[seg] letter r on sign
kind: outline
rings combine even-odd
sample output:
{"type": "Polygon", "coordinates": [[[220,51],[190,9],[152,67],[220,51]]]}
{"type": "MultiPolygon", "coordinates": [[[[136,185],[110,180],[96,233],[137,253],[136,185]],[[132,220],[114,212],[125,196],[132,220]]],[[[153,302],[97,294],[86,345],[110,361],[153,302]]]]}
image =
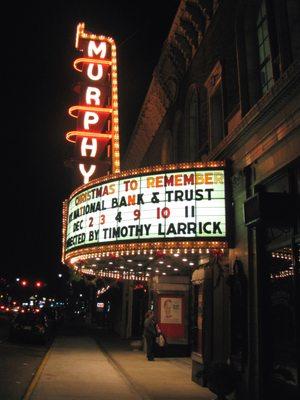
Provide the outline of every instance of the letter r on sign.
{"type": "Polygon", "coordinates": [[[85,98],[86,104],[92,105],[92,100],[94,103],[94,105],[100,105],[100,99],[101,93],[100,89],[99,89],[95,87],[87,87],[85,98]]]}

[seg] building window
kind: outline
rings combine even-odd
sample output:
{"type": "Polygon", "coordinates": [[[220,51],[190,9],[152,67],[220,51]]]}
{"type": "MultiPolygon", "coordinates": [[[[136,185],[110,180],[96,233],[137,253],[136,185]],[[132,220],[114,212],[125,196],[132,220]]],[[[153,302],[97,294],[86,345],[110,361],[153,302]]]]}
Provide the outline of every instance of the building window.
{"type": "Polygon", "coordinates": [[[199,96],[197,87],[194,84],[189,90],[187,98],[186,109],[186,120],[185,118],[186,126],[185,132],[184,161],[196,161],[198,156],[199,138],[199,96]]]}
{"type": "Polygon", "coordinates": [[[263,0],[260,5],[258,12],[256,24],[257,36],[258,42],[259,70],[259,74],[262,91],[263,95],[267,92],[274,83],[274,78],[272,62],[269,31],[267,13],[266,2],[263,0]]]}
{"type": "Polygon", "coordinates": [[[220,63],[218,62],[211,73],[205,84],[207,91],[208,95],[209,115],[209,136],[210,150],[213,150],[223,139],[225,134],[224,129],[224,117],[223,100],[222,77],[222,68],[220,63]]]}

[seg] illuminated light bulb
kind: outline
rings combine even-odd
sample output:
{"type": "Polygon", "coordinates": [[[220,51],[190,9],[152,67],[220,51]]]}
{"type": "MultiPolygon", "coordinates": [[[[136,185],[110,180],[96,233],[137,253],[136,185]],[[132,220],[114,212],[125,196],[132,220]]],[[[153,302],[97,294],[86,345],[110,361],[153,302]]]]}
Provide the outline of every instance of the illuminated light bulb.
{"type": "Polygon", "coordinates": [[[178,271],[178,268],[174,268],[174,271],[178,271]]]}

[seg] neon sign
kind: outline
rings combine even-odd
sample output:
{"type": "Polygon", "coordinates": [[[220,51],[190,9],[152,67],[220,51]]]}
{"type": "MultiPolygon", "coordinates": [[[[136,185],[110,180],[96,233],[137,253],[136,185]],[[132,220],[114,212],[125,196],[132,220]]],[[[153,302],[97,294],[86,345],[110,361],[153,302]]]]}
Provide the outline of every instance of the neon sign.
{"type": "Polygon", "coordinates": [[[120,172],[118,103],[117,82],[116,44],[112,38],[101,35],[95,35],[85,31],[85,23],[79,23],[77,27],[75,47],[84,55],[74,61],[74,68],[81,73],[81,82],[77,88],[80,93],[79,100],[80,104],[69,108],[69,115],[77,120],[77,129],[66,133],[66,140],[76,144],[76,148],[78,163],[78,168],[85,184],[98,176],[120,172]]]}

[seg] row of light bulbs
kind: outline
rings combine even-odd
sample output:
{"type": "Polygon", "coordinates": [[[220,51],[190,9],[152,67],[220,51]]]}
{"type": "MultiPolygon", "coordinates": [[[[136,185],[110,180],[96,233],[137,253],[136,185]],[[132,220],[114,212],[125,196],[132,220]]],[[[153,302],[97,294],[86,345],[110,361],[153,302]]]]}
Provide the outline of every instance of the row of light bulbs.
{"type": "Polygon", "coordinates": [[[290,253],[273,252],[272,252],[272,258],[276,258],[284,260],[292,260],[292,254],[290,253]]]}
{"type": "Polygon", "coordinates": [[[102,270],[101,270],[96,273],[94,270],[85,268],[80,268],[82,269],[74,268],[79,272],[83,274],[87,275],[117,279],[131,280],[142,281],[146,281],[148,280],[150,275],[149,273],[143,274],[144,273],[138,274],[131,272],[123,271],[125,272],[102,270]]]}
{"type": "Polygon", "coordinates": [[[225,167],[225,161],[209,161],[207,162],[195,162],[157,165],[138,168],[133,169],[104,176],[93,180],[86,184],[80,186],[75,189],[70,195],[70,199],[85,188],[106,182],[114,179],[123,178],[129,178],[134,176],[138,176],[142,174],[163,172],[178,171],[176,170],[182,171],[191,169],[206,168],[221,168],[225,167]]]}
{"type": "Polygon", "coordinates": [[[294,277],[294,271],[292,267],[290,268],[282,271],[276,272],[278,273],[271,274],[271,279],[274,280],[290,277],[294,277]]]}
{"type": "MultiPolygon", "coordinates": [[[[156,247],[155,244],[151,244],[147,243],[147,245],[151,245],[150,249],[125,250],[115,251],[92,252],[92,249],[76,250],[68,254],[68,258],[66,261],[67,263],[74,264],[80,261],[84,261],[94,259],[99,260],[112,257],[129,256],[147,255],[148,254],[152,255],[160,251],[163,255],[168,255],[178,257],[183,254],[186,255],[190,253],[193,254],[209,254],[215,251],[224,254],[225,250],[224,248],[191,248],[175,249],[171,248],[169,249],[153,250],[153,247],[156,247]],[[85,254],[88,250],[89,254],[85,254]]],[[[116,247],[123,246],[125,245],[109,245],[109,247],[116,247]]],[[[215,242],[211,242],[207,245],[217,243],[215,242]]],[[[95,249],[99,251],[99,247],[95,249]]],[[[129,244],[124,246],[131,246],[129,244]]],[[[138,244],[141,246],[144,244],[138,244]]]]}

